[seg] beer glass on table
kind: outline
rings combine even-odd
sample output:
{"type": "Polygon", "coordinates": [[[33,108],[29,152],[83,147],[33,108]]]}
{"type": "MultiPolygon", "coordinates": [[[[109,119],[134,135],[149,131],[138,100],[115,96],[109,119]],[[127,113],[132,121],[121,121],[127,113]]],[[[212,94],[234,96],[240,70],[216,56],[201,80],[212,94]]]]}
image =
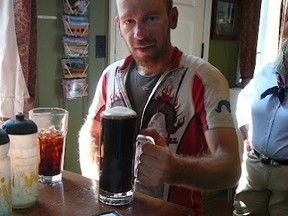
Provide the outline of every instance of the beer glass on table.
{"type": "Polygon", "coordinates": [[[133,172],[133,167],[136,131],[136,121],[137,115],[135,111],[125,107],[115,107],[110,109],[106,110],[101,113],[101,139],[100,156],[101,154],[100,169],[99,194],[99,200],[103,203],[110,205],[121,206],[129,203],[133,201],[133,181],[134,177],[133,172]]]}

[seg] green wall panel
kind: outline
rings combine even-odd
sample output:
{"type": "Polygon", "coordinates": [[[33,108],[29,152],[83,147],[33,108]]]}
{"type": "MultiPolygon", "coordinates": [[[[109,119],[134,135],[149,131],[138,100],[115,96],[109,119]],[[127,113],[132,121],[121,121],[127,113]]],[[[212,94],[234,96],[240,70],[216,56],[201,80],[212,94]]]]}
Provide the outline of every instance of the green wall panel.
{"type": "Polygon", "coordinates": [[[236,83],[236,76],[238,59],[239,47],[239,42],[237,41],[221,40],[212,40],[210,41],[209,50],[209,62],[219,69],[221,71],[228,81],[230,87],[235,87],[236,83]]]}
{"type": "MultiPolygon", "coordinates": [[[[109,5],[107,0],[103,1],[97,0],[99,1],[90,1],[90,42],[89,51],[90,55],[89,60],[89,75],[88,79],[89,89],[89,104],[91,104],[95,91],[96,86],[102,72],[107,65],[108,60],[108,57],[104,58],[96,58],[96,36],[99,35],[105,35],[106,37],[106,43],[108,40],[108,36],[107,38],[108,32],[108,17],[109,5]]],[[[106,56],[107,54],[107,49],[106,51],[106,56]]],[[[108,47],[106,44],[106,48],[108,47]]]]}
{"type": "Polygon", "coordinates": [[[74,171],[75,172],[80,173],[79,161],[78,160],[79,155],[77,139],[78,139],[78,132],[82,124],[82,113],[81,113],[83,108],[82,106],[82,102],[81,102],[77,99],[78,100],[73,100],[67,101],[65,104],[65,108],[70,111],[69,112],[69,127],[68,136],[66,142],[66,146],[65,165],[65,169],[74,171]]]}
{"type": "Polygon", "coordinates": [[[61,86],[58,84],[61,83],[61,69],[60,65],[59,60],[62,56],[60,49],[61,40],[59,34],[59,30],[58,20],[43,20],[39,19],[38,22],[38,67],[37,86],[38,90],[37,99],[40,104],[44,106],[54,105],[58,105],[60,101],[61,93],[61,86]]]}

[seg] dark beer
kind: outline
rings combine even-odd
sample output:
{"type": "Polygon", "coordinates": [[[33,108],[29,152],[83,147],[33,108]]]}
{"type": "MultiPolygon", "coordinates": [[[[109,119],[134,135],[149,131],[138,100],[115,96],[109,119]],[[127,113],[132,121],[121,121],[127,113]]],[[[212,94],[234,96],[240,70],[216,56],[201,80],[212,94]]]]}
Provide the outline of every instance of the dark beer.
{"type": "Polygon", "coordinates": [[[101,146],[101,164],[100,162],[101,169],[100,188],[106,191],[117,193],[126,192],[132,189],[132,185],[133,175],[132,171],[133,151],[135,140],[135,122],[136,118],[133,116],[114,117],[110,119],[106,116],[102,116],[101,125],[102,123],[101,144],[104,146],[101,146]]]}
{"type": "Polygon", "coordinates": [[[118,205],[126,204],[131,201],[131,197],[133,192],[133,163],[134,147],[136,135],[135,127],[137,114],[134,111],[124,107],[117,107],[104,111],[101,115],[101,148],[100,152],[101,156],[100,167],[100,178],[99,182],[100,194],[100,201],[101,201],[107,204],[118,205]],[[120,197],[123,193],[123,199],[120,197]],[[126,194],[125,193],[129,194],[129,198],[126,194]]]}

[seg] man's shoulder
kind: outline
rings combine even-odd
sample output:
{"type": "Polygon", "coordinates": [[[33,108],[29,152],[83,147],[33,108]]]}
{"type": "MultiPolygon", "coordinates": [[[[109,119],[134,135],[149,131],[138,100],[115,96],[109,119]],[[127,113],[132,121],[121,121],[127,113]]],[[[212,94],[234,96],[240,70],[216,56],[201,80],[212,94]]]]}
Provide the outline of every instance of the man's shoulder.
{"type": "Polygon", "coordinates": [[[107,67],[107,69],[121,67],[123,64],[125,60],[126,59],[119,59],[121,60],[117,60],[114,62],[110,63],[107,67]]]}
{"type": "Polygon", "coordinates": [[[104,69],[104,73],[106,74],[107,73],[113,73],[118,69],[123,67],[125,60],[126,59],[120,59],[122,60],[118,60],[110,64],[104,69]]]}
{"type": "Polygon", "coordinates": [[[183,54],[181,60],[181,64],[185,67],[197,70],[201,70],[216,71],[220,71],[217,68],[207,61],[197,56],[195,56],[191,54],[183,54]]]}
{"type": "Polygon", "coordinates": [[[203,64],[207,63],[206,61],[197,56],[191,54],[187,54],[183,53],[181,57],[181,63],[184,64],[190,65],[193,64],[203,64]]]}
{"type": "Polygon", "coordinates": [[[135,61],[132,55],[130,55],[125,58],[118,60],[113,63],[110,64],[107,68],[107,69],[111,69],[111,68],[113,69],[118,68],[119,71],[124,71],[128,69],[128,71],[133,62],[135,62],[135,61]]]}
{"type": "Polygon", "coordinates": [[[188,55],[186,54],[182,56],[181,62],[182,66],[186,67],[188,70],[189,71],[194,74],[201,78],[201,80],[205,81],[206,82],[212,81],[213,82],[217,80],[226,80],[220,70],[207,61],[199,57],[192,55],[188,55]]]}

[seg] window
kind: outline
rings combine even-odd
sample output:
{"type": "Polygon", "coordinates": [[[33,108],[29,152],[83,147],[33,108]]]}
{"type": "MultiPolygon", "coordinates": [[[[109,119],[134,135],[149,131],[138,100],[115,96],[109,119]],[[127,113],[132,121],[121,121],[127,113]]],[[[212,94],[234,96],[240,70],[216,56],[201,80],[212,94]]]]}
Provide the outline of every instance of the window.
{"type": "Polygon", "coordinates": [[[269,62],[274,61],[277,55],[278,51],[279,24],[280,18],[280,12],[281,0],[262,0],[259,31],[258,37],[257,50],[256,62],[255,73],[263,65],[269,62]]]}

